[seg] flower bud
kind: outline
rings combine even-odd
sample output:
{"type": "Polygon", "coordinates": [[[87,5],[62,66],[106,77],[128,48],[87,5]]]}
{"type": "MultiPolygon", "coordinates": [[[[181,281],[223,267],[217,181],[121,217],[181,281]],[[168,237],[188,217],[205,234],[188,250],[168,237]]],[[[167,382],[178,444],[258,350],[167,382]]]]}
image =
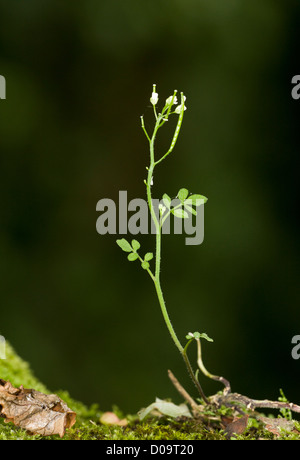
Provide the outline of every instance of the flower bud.
{"type": "Polygon", "coordinates": [[[170,97],[166,99],[166,105],[176,104],[177,104],[177,98],[175,95],[174,100],[173,99],[173,96],[170,96],[170,97]],[[173,104],[172,104],[172,100],[173,100],[173,103],[173,104]]]}

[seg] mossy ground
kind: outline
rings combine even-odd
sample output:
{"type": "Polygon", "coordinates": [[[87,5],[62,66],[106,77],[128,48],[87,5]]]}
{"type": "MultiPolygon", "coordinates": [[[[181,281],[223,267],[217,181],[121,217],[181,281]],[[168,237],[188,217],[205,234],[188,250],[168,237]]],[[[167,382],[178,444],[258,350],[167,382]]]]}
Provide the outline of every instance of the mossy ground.
{"type": "MultiPolygon", "coordinates": [[[[64,440],[224,440],[228,439],[221,427],[216,424],[204,424],[196,420],[187,419],[174,421],[166,418],[159,419],[155,418],[140,422],[136,415],[125,415],[129,422],[127,427],[104,425],[99,422],[102,413],[96,404],[88,408],[83,404],[72,399],[66,391],[56,391],[60,398],[64,400],[70,408],[77,413],[77,421],[73,428],[67,431],[64,440]]],[[[52,393],[33,374],[28,364],[21,359],[8,344],[6,350],[7,360],[0,360],[0,378],[8,380],[16,387],[22,385],[26,388],[33,388],[44,393],[52,393]]],[[[61,439],[57,436],[45,438],[31,435],[11,423],[7,424],[0,418],[0,440],[22,440],[61,439]]],[[[267,431],[254,420],[250,418],[247,429],[243,435],[235,435],[236,439],[246,440],[267,439],[274,439],[274,435],[267,431]]],[[[282,433],[279,438],[276,434],[276,439],[300,440],[300,435],[296,433],[282,433]]],[[[125,416],[119,409],[113,408],[115,413],[121,418],[125,416]]],[[[227,410],[223,409],[223,416],[227,410]]]]}

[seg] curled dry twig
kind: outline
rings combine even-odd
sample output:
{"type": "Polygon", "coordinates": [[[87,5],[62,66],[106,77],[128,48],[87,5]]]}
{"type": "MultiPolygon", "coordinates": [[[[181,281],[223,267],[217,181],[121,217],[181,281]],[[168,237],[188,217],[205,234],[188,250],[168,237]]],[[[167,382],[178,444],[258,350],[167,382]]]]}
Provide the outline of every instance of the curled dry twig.
{"type": "Polygon", "coordinates": [[[258,400],[247,397],[238,393],[231,393],[226,395],[216,395],[212,398],[212,402],[213,402],[219,406],[223,405],[229,407],[233,407],[237,410],[242,407],[252,411],[258,408],[276,409],[278,410],[285,409],[290,410],[297,413],[300,413],[300,406],[296,404],[292,403],[276,401],[264,400],[258,400]]]}
{"type": "MultiPolygon", "coordinates": [[[[215,406],[217,408],[224,406],[229,407],[243,414],[248,410],[253,411],[258,408],[276,409],[279,410],[284,409],[294,411],[292,412],[300,413],[300,406],[296,404],[281,401],[259,400],[253,399],[238,393],[228,393],[228,388],[230,388],[229,382],[225,379],[226,385],[223,394],[217,394],[209,398],[210,405],[215,406]]],[[[177,390],[191,407],[194,415],[200,415],[204,405],[198,405],[182,386],[171,371],[169,369],[168,374],[171,381],[177,390]]]]}

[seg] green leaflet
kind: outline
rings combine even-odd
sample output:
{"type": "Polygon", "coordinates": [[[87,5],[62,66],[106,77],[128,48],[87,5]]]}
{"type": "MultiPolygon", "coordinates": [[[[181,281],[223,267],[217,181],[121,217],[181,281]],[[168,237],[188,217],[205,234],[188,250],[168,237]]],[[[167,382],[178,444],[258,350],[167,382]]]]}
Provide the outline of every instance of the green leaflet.
{"type": "Polygon", "coordinates": [[[129,261],[133,261],[137,260],[139,256],[138,255],[137,253],[133,252],[129,254],[127,258],[128,258],[129,261]]]}
{"type": "Polygon", "coordinates": [[[137,240],[133,239],[131,243],[133,250],[135,251],[139,250],[141,246],[139,242],[137,240]]]}
{"type": "Polygon", "coordinates": [[[183,188],[179,190],[178,195],[177,195],[180,201],[182,202],[187,198],[189,193],[187,189],[183,188]]]}
{"type": "Polygon", "coordinates": [[[128,252],[132,252],[133,250],[133,249],[127,240],[123,238],[124,239],[120,239],[116,241],[119,246],[123,251],[128,252]]]}
{"type": "Polygon", "coordinates": [[[188,214],[185,210],[181,209],[172,209],[171,211],[174,216],[180,218],[188,218],[188,214]]]}
{"type": "Polygon", "coordinates": [[[195,333],[190,333],[186,335],[186,339],[188,340],[195,339],[200,339],[202,338],[210,342],[213,342],[213,338],[212,340],[206,333],[193,332],[195,333]]]}
{"type": "Polygon", "coordinates": [[[142,268],[146,270],[150,267],[149,263],[147,261],[143,261],[141,264],[142,268]]]}
{"type": "Polygon", "coordinates": [[[188,200],[186,200],[186,201],[184,204],[185,209],[189,211],[192,214],[196,216],[197,215],[197,211],[187,204],[186,203],[188,200]]]}
{"type": "Polygon", "coordinates": [[[163,202],[167,209],[170,209],[171,202],[171,198],[166,194],[164,194],[162,200],[163,198],[163,202]]]}
{"type": "Polygon", "coordinates": [[[187,204],[198,206],[202,204],[207,202],[208,200],[209,199],[204,196],[199,194],[194,194],[190,196],[189,196],[186,201],[187,204]]]}
{"type": "Polygon", "coordinates": [[[153,253],[149,253],[151,252],[147,253],[146,254],[144,258],[145,261],[149,261],[153,259],[153,253]]]}

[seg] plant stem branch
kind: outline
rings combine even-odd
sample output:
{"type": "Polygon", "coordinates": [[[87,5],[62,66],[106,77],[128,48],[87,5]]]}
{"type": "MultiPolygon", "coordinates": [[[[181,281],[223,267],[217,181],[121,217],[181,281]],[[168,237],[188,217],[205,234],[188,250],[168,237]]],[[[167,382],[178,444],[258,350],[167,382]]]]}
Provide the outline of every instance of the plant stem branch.
{"type": "Polygon", "coordinates": [[[187,401],[193,410],[194,411],[199,412],[199,408],[195,401],[193,399],[182,386],[174,375],[171,371],[172,370],[168,370],[168,375],[171,381],[179,393],[183,398],[183,399],[187,401]]]}
{"type": "Polygon", "coordinates": [[[225,387],[224,394],[229,394],[231,391],[231,387],[229,381],[222,377],[211,374],[205,367],[202,358],[201,346],[201,342],[199,338],[196,339],[197,343],[197,350],[198,356],[197,363],[200,369],[204,375],[211,379],[222,383],[225,387]]]}
{"type": "MultiPolygon", "coordinates": [[[[159,302],[165,323],[176,346],[183,358],[189,373],[195,385],[204,401],[208,402],[200,385],[196,378],[185,350],[181,344],[172,325],[166,306],[163,296],[160,281],[161,255],[161,229],[160,220],[157,216],[153,206],[152,199],[151,186],[154,170],[156,165],[154,153],[154,144],[157,132],[160,126],[161,119],[158,115],[156,123],[150,142],[150,165],[148,169],[148,174],[146,183],[147,195],[147,200],[151,216],[154,222],[156,233],[155,267],[155,276],[151,273],[159,302]]],[[[174,147],[178,136],[183,116],[183,111],[182,109],[170,149],[168,155],[174,147]]]]}

